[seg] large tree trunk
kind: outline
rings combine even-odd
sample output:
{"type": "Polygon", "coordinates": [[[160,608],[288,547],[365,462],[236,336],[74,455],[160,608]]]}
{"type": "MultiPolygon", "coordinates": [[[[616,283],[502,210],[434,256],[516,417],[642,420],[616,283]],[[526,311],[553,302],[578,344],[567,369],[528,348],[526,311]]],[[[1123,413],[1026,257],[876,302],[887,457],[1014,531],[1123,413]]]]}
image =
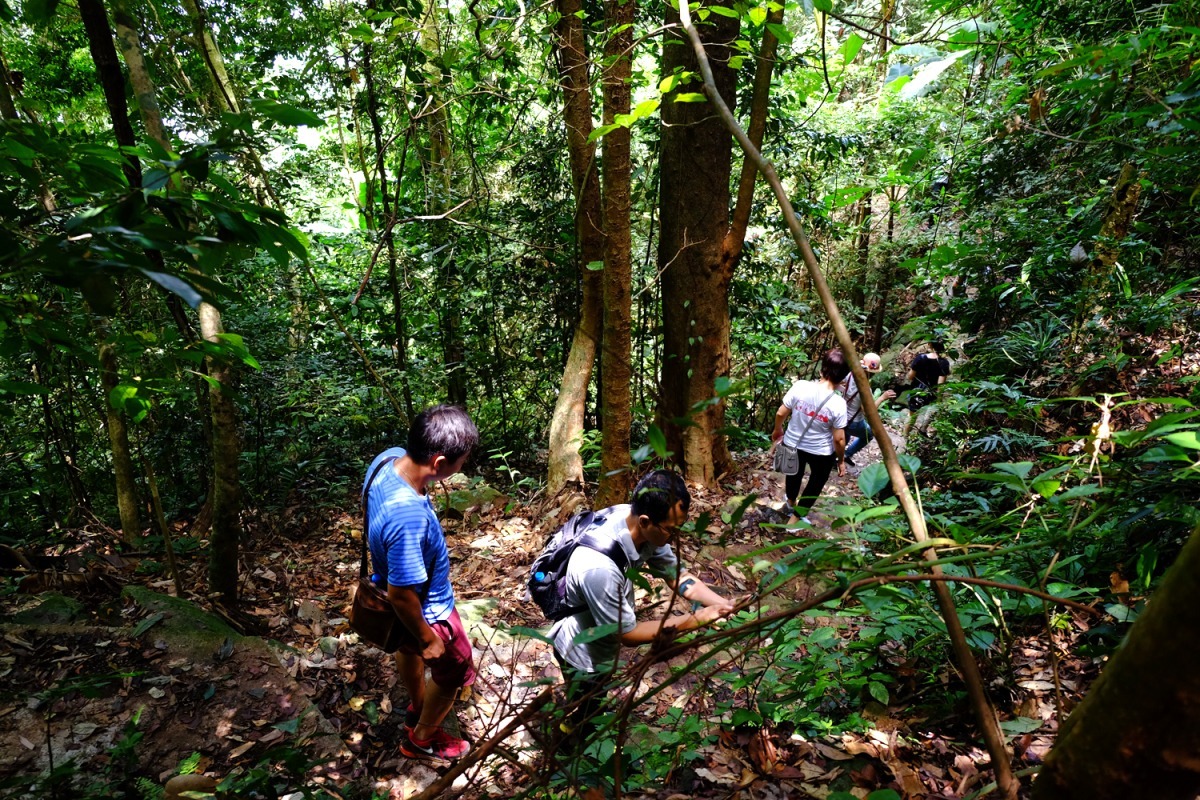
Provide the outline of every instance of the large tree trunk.
{"type": "MultiPolygon", "coordinates": [[[[709,403],[716,396],[715,381],[729,376],[730,367],[728,295],[733,263],[722,256],[729,220],[732,137],[708,103],[676,103],[669,95],[662,108],[662,137],[660,193],[661,221],[658,263],[662,276],[664,353],[659,395],[659,417],[667,436],[668,445],[689,478],[709,486],[732,464],[723,433],[725,403],[709,403]]],[[[703,34],[719,91],[731,109],[735,102],[736,73],[727,64],[733,52],[728,46],[738,34],[738,19],[713,14],[703,34]]],[[[668,34],[664,42],[662,75],[668,76],[681,69],[694,73],[698,70],[695,56],[681,33],[668,34]]],[[[678,14],[668,8],[665,23],[677,31],[678,14]]],[[[695,91],[694,85],[682,90],[695,91]]]]}
{"type": "Polygon", "coordinates": [[[604,224],[595,145],[587,141],[592,131],[591,92],[584,25],[579,13],[582,9],[582,0],[559,0],[557,8],[559,15],[556,42],[563,95],[568,151],[576,205],[575,230],[578,246],[582,291],[579,318],[571,344],[550,426],[547,486],[551,493],[558,493],[569,481],[583,485],[584,475],[580,447],[584,426],[587,393],[602,328],[603,272],[587,266],[604,260],[604,224]]]}
{"type": "MultiPolygon", "coordinates": [[[[604,137],[603,188],[605,233],[603,338],[601,387],[602,427],[601,477],[596,498],[597,507],[602,507],[627,501],[630,486],[631,384],[632,379],[631,340],[631,133],[629,127],[617,127],[604,137]]],[[[633,54],[633,27],[635,4],[633,0],[606,0],[604,5],[607,36],[603,82],[604,124],[613,124],[617,114],[629,114],[631,107],[631,77],[633,54]]]]}
{"type": "Polygon", "coordinates": [[[1193,800],[1200,792],[1200,670],[1195,667],[1200,661],[1200,527],[1196,528],[1173,566],[1096,683],[1065,723],[1032,790],[1035,800],[1193,800]]]}
{"type": "Polygon", "coordinates": [[[111,394],[118,384],[118,359],[115,347],[107,343],[100,346],[99,357],[106,415],[106,426],[112,452],[117,501],[124,541],[129,545],[136,546],[140,543],[142,530],[139,515],[139,502],[136,484],[136,472],[131,455],[128,431],[123,412],[111,405],[111,394]]]}

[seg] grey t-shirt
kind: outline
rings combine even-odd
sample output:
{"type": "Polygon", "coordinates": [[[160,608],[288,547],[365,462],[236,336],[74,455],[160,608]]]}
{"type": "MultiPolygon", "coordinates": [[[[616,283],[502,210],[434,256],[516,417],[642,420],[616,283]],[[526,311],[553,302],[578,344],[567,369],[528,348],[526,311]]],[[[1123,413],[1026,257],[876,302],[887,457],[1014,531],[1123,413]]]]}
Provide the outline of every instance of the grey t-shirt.
{"type": "MultiPolygon", "coordinates": [[[[566,599],[571,606],[586,606],[585,610],[556,622],[549,632],[557,654],[575,669],[589,673],[612,669],[620,649],[620,637],[616,633],[587,643],[575,643],[575,638],[587,628],[616,623],[621,634],[629,632],[637,623],[634,601],[634,585],[609,557],[590,548],[578,547],[571,555],[566,574],[566,599]]],[[[630,506],[624,503],[596,513],[605,520],[587,532],[602,540],[610,539],[618,542],[625,552],[631,567],[645,567],[656,574],[672,578],[678,569],[678,559],[669,545],[656,548],[647,542],[639,552],[635,547],[627,525],[630,506]]]]}

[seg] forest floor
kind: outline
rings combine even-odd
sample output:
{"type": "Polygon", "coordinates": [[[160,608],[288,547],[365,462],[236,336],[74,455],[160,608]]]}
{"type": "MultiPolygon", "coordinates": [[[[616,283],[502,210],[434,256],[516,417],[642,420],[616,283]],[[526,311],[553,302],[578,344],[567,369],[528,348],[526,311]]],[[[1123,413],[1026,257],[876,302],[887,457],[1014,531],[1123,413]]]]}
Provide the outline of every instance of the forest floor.
{"type": "MultiPolygon", "coordinates": [[[[115,556],[70,562],[80,569],[45,574],[0,599],[0,674],[7,687],[0,695],[0,797],[20,795],[20,786],[57,767],[64,779],[127,787],[128,794],[94,795],[140,797],[181,769],[237,778],[244,793],[273,779],[255,765],[286,764],[305,781],[344,796],[408,797],[436,780],[446,769],[404,759],[397,753],[405,700],[390,657],[358,643],[344,622],[356,573],[360,521],[348,492],[345,510],[319,510],[297,502],[276,534],[260,537],[243,556],[242,611],[223,620],[169,597],[172,581],[137,573],[136,561],[115,556]],[[241,636],[227,622],[261,636],[241,636]]],[[[655,730],[672,706],[699,715],[711,739],[665,781],[634,794],[646,797],[827,797],[838,790],[859,798],[888,787],[904,798],[961,798],[978,791],[991,779],[966,703],[947,710],[945,695],[962,687],[952,664],[914,664],[898,650],[880,660],[896,679],[887,705],[871,699],[861,714],[862,723],[835,735],[810,737],[783,726],[753,730],[705,713],[713,685],[680,680],[631,713],[655,730]]],[[[477,743],[489,739],[560,675],[547,645],[535,639],[509,636],[507,628],[544,626],[540,611],[522,598],[529,564],[549,532],[572,512],[576,503],[544,498],[516,499],[483,484],[464,481],[438,500],[453,560],[452,581],[478,657],[479,678],[449,723],[477,743]]],[[[1076,703],[1099,669],[1092,659],[1072,655],[1088,624],[1076,615],[1073,626],[1055,632],[1057,676],[1044,629],[1013,630],[1007,651],[982,660],[1019,767],[1037,765],[1053,741],[1060,702],[1076,703]]],[[[694,494],[692,518],[706,511],[719,521],[721,510],[751,494],[758,496],[737,525],[712,544],[679,543],[682,560],[720,593],[740,597],[755,588],[732,558],[796,534],[782,530],[782,489],[764,454],[745,456],[717,491],[694,494]]],[[[532,786],[541,764],[536,740],[522,727],[456,783],[472,797],[516,795],[532,786]]],[[[815,537],[836,537],[823,510],[858,491],[854,474],[832,478],[815,510],[815,537]]],[[[82,532],[78,551],[98,556],[108,550],[109,533],[82,532]]],[[[642,679],[643,689],[664,680],[686,657],[651,666],[642,679]]],[[[184,561],[184,585],[200,585],[204,564],[184,561]]],[[[804,600],[815,588],[811,579],[790,587],[787,599],[804,600]]],[[[857,457],[860,465],[880,459],[874,442],[857,457]]],[[[854,624],[837,635],[854,638],[854,624]]]]}

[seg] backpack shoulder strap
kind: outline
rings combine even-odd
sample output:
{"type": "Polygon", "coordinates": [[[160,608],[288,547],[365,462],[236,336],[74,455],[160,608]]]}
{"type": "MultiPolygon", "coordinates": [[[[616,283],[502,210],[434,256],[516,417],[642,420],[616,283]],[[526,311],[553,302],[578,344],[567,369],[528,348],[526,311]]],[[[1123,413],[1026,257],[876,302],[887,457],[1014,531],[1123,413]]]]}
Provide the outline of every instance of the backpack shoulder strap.
{"type": "Polygon", "coordinates": [[[393,456],[383,460],[370,475],[364,487],[362,498],[362,510],[363,520],[361,540],[361,556],[359,576],[361,580],[367,577],[368,531],[369,526],[368,511],[368,499],[371,486],[384,466],[395,461],[397,457],[393,456]]]}
{"type": "Polygon", "coordinates": [[[623,574],[629,566],[629,560],[624,548],[619,541],[611,539],[603,541],[589,533],[584,535],[580,540],[578,546],[586,547],[604,555],[612,561],[623,574]]]}

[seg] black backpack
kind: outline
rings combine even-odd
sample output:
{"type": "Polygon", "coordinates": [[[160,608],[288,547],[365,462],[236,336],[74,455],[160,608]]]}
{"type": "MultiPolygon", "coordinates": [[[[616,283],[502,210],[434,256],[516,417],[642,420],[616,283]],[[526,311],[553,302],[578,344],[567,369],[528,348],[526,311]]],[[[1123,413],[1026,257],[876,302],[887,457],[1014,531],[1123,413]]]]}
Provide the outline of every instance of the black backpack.
{"type": "Polygon", "coordinates": [[[610,540],[604,541],[587,533],[591,527],[604,523],[606,518],[591,511],[584,511],[573,516],[552,534],[541,554],[536,558],[531,567],[528,588],[531,597],[550,621],[557,621],[582,611],[584,607],[573,607],[568,604],[566,598],[567,585],[566,574],[570,558],[577,547],[586,547],[604,555],[613,561],[623,573],[629,566],[627,555],[618,541],[610,540]]]}

